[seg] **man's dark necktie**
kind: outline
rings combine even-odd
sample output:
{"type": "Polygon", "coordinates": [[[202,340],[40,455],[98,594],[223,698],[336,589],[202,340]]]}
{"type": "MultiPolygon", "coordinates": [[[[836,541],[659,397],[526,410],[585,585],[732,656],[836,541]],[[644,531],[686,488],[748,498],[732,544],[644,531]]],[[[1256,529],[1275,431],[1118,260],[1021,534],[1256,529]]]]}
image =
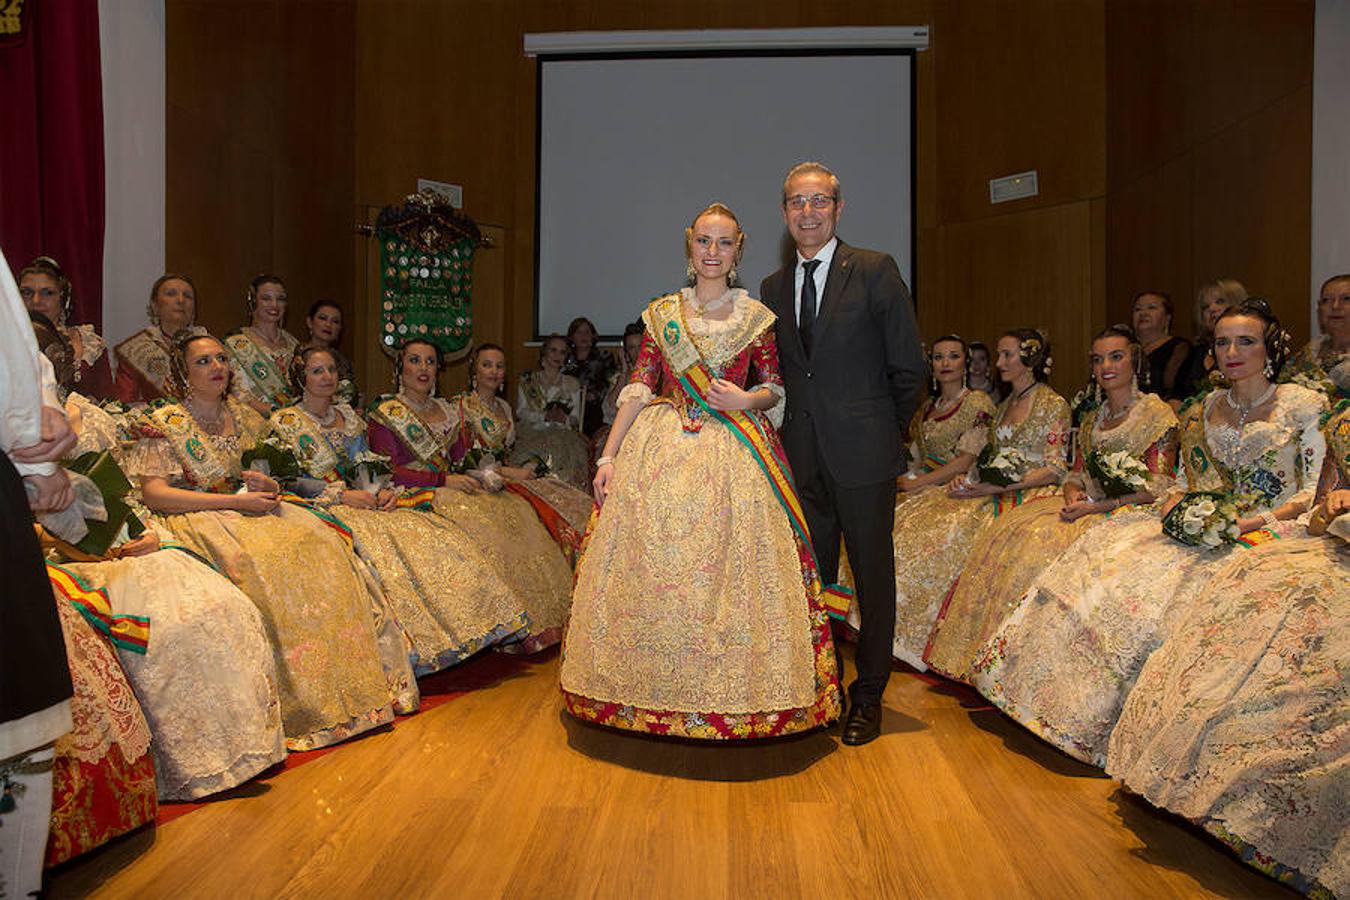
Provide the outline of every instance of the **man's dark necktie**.
{"type": "Polygon", "coordinates": [[[799,332],[806,354],[810,356],[812,349],[812,333],[816,319],[817,307],[817,290],[813,275],[814,271],[820,264],[820,260],[808,260],[803,263],[804,274],[801,292],[799,315],[799,332]]]}

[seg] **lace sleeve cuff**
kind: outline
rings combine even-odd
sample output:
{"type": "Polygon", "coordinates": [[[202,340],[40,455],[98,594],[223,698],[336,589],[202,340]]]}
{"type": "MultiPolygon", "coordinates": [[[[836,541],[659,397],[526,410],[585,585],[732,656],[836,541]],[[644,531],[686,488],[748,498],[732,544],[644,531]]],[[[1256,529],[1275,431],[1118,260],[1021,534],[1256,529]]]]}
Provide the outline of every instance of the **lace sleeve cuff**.
{"type": "Polygon", "coordinates": [[[182,469],[166,439],[154,438],[144,438],[139,440],[126,453],[122,461],[124,472],[131,478],[161,477],[170,480],[181,479],[183,474],[182,469]]]}
{"type": "Polygon", "coordinates": [[[616,407],[621,408],[629,401],[639,401],[643,407],[650,403],[653,398],[652,390],[646,383],[634,381],[625,386],[620,392],[616,402],[616,407]]]}
{"type": "Polygon", "coordinates": [[[765,382],[756,386],[756,389],[761,388],[767,389],[775,398],[774,404],[762,412],[776,429],[781,429],[783,421],[785,408],[785,390],[782,385],[774,382],[765,382]]]}

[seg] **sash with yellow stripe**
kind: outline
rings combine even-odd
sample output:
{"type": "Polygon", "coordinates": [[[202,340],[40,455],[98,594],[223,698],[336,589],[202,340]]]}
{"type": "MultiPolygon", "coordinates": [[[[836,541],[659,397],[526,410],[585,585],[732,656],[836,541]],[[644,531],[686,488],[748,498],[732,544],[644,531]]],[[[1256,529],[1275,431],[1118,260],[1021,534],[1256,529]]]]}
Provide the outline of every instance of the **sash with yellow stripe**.
{"type": "Polygon", "coordinates": [[[113,613],[110,600],[105,590],[92,588],[76,575],[60,566],[48,562],[47,569],[49,580],[57,597],[71,603],[95,629],[107,636],[116,647],[144,655],[147,651],[150,627],[149,617],[129,615],[117,615],[113,613]]]}
{"type": "MultiPolygon", "coordinates": [[[[710,417],[724,424],[750,452],[752,457],[768,480],[792,527],[811,555],[812,565],[818,570],[805,515],[787,463],[764,429],[760,419],[742,410],[715,410],[706,397],[714,377],[688,332],[681,313],[681,294],[671,294],[653,302],[654,320],[659,323],[655,336],[671,369],[684,389],[710,417]]],[[[832,617],[842,620],[846,617],[853,594],[851,590],[838,584],[820,588],[821,600],[832,617]]]]}
{"type": "Polygon", "coordinates": [[[371,418],[391,431],[419,461],[432,467],[437,471],[450,471],[451,465],[446,456],[446,447],[434,430],[407,404],[396,395],[382,398],[370,411],[371,418]]]}
{"type": "Polygon", "coordinates": [[[288,391],[290,387],[286,373],[280,372],[272,358],[246,333],[241,331],[226,337],[225,343],[256,393],[276,407],[285,407],[293,402],[288,391]]]}

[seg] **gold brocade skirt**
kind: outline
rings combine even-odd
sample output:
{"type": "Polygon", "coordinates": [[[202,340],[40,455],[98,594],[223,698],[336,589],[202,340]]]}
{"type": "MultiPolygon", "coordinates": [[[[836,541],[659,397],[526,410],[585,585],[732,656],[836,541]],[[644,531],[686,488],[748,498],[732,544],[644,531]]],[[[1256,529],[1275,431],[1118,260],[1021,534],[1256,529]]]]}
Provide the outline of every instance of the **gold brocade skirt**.
{"type": "Polygon", "coordinates": [[[923,672],[927,667],[924,654],[933,628],[948,592],[962,571],[978,537],[999,515],[1021,503],[1056,492],[1058,488],[1048,487],[992,497],[960,499],[952,498],[945,487],[940,486],[914,494],[896,508],[893,536],[895,563],[897,617],[892,656],[923,672]]]}
{"type": "Polygon", "coordinates": [[[727,427],[710,420],[697,433],[684,432],[678,412],[667,403],[648,406],[638,417],[624,441],[607,498],[578,565],[572,612],[561,669],[561,684],[574,714],[620,727],[697,737],[756,736],[743,721],[714,735],[705,715],[740,716],[757,713],[782,713],[781,720],[809,720],[797,713],[817,705],[819,681],[808,590],[794,533],[765,475],[727,427]],[[675,716],[670,725],[617,719],[613,716],[675,716]],[[602,706],[612,712],[617,704],[618,714],[590,715],[602,706]]]}
{"type": "Polygon", "coordinates": [[[1085,531],[1107,518],[1100,514],[1087,515],[1067,524],[1058,517],[1063,505],[1062,496],[1056,495],[1030,501],[997,517],[976,540],[958,580],[941,611],[923,660],[940,674],[969,683],[972,677],[971,669],[981,645],[992,636],[1004,619],[1015,609],[1034,579],[1085,531]]]}
{"type": "Polygon", "coordinates": [[[590,492],[590,460],[589,447],[585,438],[575,430],[559,425],[535,427],[522,423],[517,427],[517,440],[510,456],[512,463],[518,465],[523,464],[533,455],[548,463],[553,475],[583,492],[590,492]]]}
{"type": "Polygon", "coordinates": [[[572,571],[562,552],[527,501],[509,492],[470,494],[441,487],[435,493],[434,511],[467,536],[489,573],[510,591],[515,608],[527,616],[524,630],[517,633],[514,640],[500,645],[503,650],[531,653],[559,643],[571,606],[572,571]]]}
{"type": "Polygon", "coordinates": [[[341,507],[332,510],[353,532],[359,553],[375,572],[400,626],[411,642],[413,671],[419,676],[443,669],[511,636],[526,626],[527,618],[521,601],[486,559],[487,553],[459,525],[433,513],[409,509],[381,511],[341,507]]]}
{"type": "Polygon", "coordinates": [[[283,502],[275,514],[253,516],[231,511],[205,511],[156,517],[162,531],[213,562],[256,604],[272,646],[287,747],[292,750],[312,749],[335,743],[393,720],[391,689],[382,661],[376,622],[379,599],[372,596],[358,562],[341,536],[311,512],[283,502]]]}

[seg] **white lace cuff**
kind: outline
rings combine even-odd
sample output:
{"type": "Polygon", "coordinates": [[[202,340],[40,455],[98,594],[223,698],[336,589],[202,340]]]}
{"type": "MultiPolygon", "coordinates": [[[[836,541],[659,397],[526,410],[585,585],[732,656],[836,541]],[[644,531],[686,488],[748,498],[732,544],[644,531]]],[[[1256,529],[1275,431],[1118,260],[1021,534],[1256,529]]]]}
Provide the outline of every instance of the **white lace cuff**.
{"type": "Polygon", "coordinates": [[[775,396],[775,403],[763,412],[776,429],[781,429],[783,421],[785,408],[785,390],[783,386],[775,383],[764,383],[756,386],[756,390],[760,388],[766,389],[775,396]]]}
{"type": "Polygon", "coordinates": [[[639,401],[644,407],[652,401],[653,394],[650,388],[643,382],[633,382],[624,387],[620,392],[616,402],[616,408],[622,408],[628,401],[639,401]]]}

